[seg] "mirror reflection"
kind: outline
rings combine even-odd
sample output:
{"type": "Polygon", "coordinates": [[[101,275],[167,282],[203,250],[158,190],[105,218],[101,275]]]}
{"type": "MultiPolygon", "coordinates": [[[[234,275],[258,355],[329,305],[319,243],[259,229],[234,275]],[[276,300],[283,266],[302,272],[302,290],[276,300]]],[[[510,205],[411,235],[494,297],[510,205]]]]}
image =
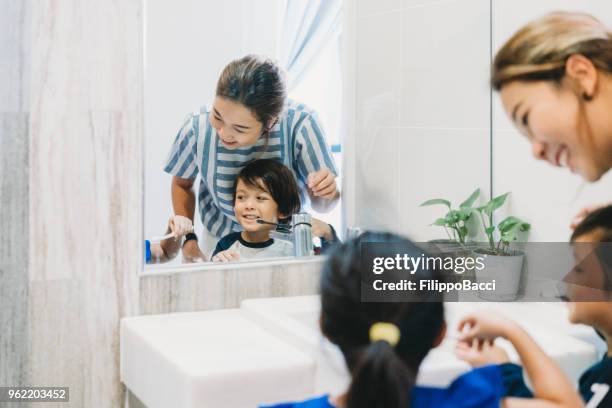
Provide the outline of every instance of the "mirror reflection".
{"type": "Polygon", "coordinates": [[[242,1],[232,1],[220,5],[210,1],[189,3],[190,8],[151,0],[147,6],[145,74],[145,114],[146,160],[145,255],[147,264],[245,261],[264,258],[313,255],[322,253],[340,238],[340,171],[342,150],[339,141],[341,101],[340,62],[341,1],[332,1],[324,5],[288,4],[284,10],[254,6],[242,1]],[[239,27],[240,36],[225,38],[215,46],[225,48],[219,53],[211,47],[188,55],[175,55],[175,49],[182,48],[187,35],[194,44],[208,44],[221,27],[222,16],[232,14],[244,17],[252,13],[270,23],[266,29],[251,22],[239,27]],[[198,24],[186,29],[185,25],[170,24],[165,16],[174,16],[171,20],[189,22],[198,11],[221,18],[207,26],[198,24]],[[295,27],[297,21],[310,29],[296,32],[295,27]],[[309,19],[303,14],[311,8],[318,13],[309,19]],[[176,69],[176,60],[185,62],[176,69]]]}

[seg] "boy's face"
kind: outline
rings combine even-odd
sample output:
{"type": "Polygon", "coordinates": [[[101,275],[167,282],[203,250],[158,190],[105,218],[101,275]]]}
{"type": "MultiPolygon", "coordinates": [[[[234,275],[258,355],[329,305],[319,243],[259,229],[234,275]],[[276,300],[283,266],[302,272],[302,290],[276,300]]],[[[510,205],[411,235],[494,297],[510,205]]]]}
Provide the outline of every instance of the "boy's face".
{"type": "Polygon", "coordinates": [[[596,244],[599,240],[601,232],[597,230],[578,237],[574,240],[574,247],[576,266],[571,273],[571,277],[565,279],[567,286],[567,292],[570,302],[568,303],[569,319],[572,323],[582,323],[601,330],[610,327],[609,317],[612,313],[612,304],[606,291],[606,285],[605,272],[594,251],[596,244]]]}
{"type": "Polygon", "coordinates": [[[268,230],[276,228],[271,225],[257,223],[258,219],[269,222],[277,223],[280,215],[278,212],[278,206],[270,194],[261,183],[259,187],[251,186],[238,179],[235,198],[234,207],[235,216],[245,231],[252,232],[268,230]]]}

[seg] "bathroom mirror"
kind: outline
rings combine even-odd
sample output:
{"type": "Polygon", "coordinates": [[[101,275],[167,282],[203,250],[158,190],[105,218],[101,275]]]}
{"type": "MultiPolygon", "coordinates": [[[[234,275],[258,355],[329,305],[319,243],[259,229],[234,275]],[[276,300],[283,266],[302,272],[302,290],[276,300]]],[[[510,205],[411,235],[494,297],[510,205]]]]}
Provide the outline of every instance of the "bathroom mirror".
{"type": "MultiPolygon", "coordinates": [[[[167,260],[157,242],[166,235],[169,221],[173,213],[171,184],[172,176],[165,171],[165,167],[181,167],[188,149],[182,150],[170,165],[173,145],[189,115],[212,110],[219,75],[228,63],[249,54],[265,56],[277,62],[287,73],[288,95],[290,99],[307,106],[316,112],[321,130],[317,135],[324,135],[329,159],[335,162],[337,173],[341,175],[343,149],[341,143],[342,79],[341,36],[343,21],[342,0],[315,2],[297,0],[230,0],[221,2],[214,0],[179,0],[171,2],[160,0],[146,0],[145,5],[144,105],[145,161],[144,237],[151,254],[146,266],[179,268],[194,259],[184,259],[179,248],[177,256],[167,260]]],[[[197,175],[192,187],[196,201],[194,229],[201,249],[208,256],[222,236],[203,238],[205,230],[220,231],[221,220],[202,219],[200,207],[207,208],[200,193],[202,173],[197,168],[196,161],[203,163],[204,154],[195,153],[198,158],[183,167],[191,167],[190,174],[197,175]]],[[[219,193],[214,204],[219,206],[232,204],[233,180],[216,181],[234,173],[229,162],[206,173],[225,195],[219,193]]],[[[341,203],[330,211],[316,212],[309,206],[303,206],[302,211],[306,211],[322,223],[313,222],[313,233],[318,225],[332,225],[341,236],[341,203]]],[[[273,138],[269,146],[262,150],[262,158],[276,158],[273,138]]],[[[217,164],[227,159],[219,147],[216,132],[211,139],[217,142],[217,164]]],[[[277,242],[292,241],[293,237],[281,233],[272,238],[277,242]]],[[[280,250],[267,254],[272,257],[289,255],[286,245],[280,250]]],[[[249,262],[249,256],[243,255],[238,262],[249,262]]],[[[236,245],[248,245],[240,239],[236,245]]],[[[335,179],[340,188],[341,176],[335,179]]],[[[322,243],[315,238],[315,246],[322,243]]]]}

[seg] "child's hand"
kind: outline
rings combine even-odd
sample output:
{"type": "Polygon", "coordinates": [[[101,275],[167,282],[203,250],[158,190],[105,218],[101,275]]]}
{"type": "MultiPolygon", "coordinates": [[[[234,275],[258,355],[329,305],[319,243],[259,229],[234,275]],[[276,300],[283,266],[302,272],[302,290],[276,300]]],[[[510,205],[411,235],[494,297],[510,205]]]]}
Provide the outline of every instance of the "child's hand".
{"type": "Polygon", "coordinates": [[[495,345],[493,340],[483,340],[473,339],[471,343],[463,341],[458,342],[455,350],[456,356],[460,359],[469,363],[472,367],[476,368],[492,364],[501,364],[508,363],[510,360],[508,355],[504,349],[495,345]]]}
{"type": "Polygon", "coordinates": [[[193,225],[192,221],[188,218],[183,216],[177,215],[173,215],[169,220],[168,225],[168,229],[173,233],[175,238],[180,238],[188,233],[193,232],[193,225]]]}
{"type": "Polygon", "coordinates": [[[308,187],[312,193],[313,196],[320,197],[331,200],[335,198],[338,193],[334,174],[328,168],[323,168],[320,170],[308,174],[307,181],[308,187]]]}
{"type": "Polygon", "coordinates": [[[222,251],[215,255],[212,259],[213,262],[227,262],[238,261],[240,258],[239,254],[236,251],[229,249],[228,250],[222,251]]]}
{"type": "Polygon", "coordinates": [[[312,233],[313,237],[319,237],[324,239],[328,241],[333,241],[333,236],[332,231],[330,225],[316,218],[312,218],[311,222],[312,224],[312,233]]]}
{"type": "Polygon", "coordinates": [[[506,318],[490,312],[474,312],[462,318],[458,326],[458,330],[460,333],[460,340],[470,342],[474,339],[489,340],[498,337],[507,337],[508,334],[518,326],[514,322],[506,318]]]}

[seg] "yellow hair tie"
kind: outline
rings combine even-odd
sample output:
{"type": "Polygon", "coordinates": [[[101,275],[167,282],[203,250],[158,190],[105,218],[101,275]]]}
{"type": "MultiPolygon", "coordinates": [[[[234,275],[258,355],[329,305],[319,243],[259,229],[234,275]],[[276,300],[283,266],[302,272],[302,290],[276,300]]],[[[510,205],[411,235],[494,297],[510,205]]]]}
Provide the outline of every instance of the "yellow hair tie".
{"type": "Polygon", "coordinates": [[[386,322],[377,322],[370,327],[369,332],[369,338],[371,342],[375,342],[381,340],[388,342],[392,347],[395,347],[399,341],[401,336],[399,328],[395,324],[386,322]]]}

